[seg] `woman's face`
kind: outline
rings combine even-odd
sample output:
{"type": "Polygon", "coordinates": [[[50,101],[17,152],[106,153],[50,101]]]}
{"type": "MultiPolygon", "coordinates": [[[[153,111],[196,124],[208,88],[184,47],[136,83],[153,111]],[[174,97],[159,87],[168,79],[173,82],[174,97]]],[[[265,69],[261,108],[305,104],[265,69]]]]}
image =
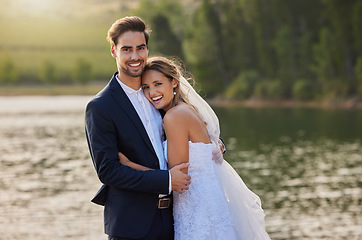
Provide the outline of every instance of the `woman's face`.
{"type": "Polygon", "coordinates": [[[162,109],[165,111],[169,110],[172,106],[174,95],[174,89],[177,85],[177,82],[173,79],[172,81],[168,78],[162,73],[158,71],[154,70],[148,70],[142,74],[142,88],[147,99],[158,109],[162,109]]]}

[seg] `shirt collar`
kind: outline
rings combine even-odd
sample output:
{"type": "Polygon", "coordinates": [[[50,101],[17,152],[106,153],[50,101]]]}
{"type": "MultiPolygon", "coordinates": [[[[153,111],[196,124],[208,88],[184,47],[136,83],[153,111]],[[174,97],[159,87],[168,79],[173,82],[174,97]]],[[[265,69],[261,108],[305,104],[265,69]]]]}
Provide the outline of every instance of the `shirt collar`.
{"type": "Polygon", "coordinates": [[[121,81],[119,80],[118,75],[117,73],[116,78],[118,82],[125,92],[129,95],[140,92],[141,90],[142,92],[142,87],[140,86],[141,87],[137,90],[134,90],[134,89],[128,86],[121,81]]]}

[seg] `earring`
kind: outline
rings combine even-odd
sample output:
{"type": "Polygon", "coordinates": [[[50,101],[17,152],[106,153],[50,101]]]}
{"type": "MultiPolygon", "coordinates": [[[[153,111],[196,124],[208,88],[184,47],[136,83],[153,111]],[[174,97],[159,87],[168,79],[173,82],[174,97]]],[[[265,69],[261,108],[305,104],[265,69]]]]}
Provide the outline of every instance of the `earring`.
{"type": "Polygon", "coordinates": [[[176,95],[176,92],[174,90],[174,95],[176,95]]]}

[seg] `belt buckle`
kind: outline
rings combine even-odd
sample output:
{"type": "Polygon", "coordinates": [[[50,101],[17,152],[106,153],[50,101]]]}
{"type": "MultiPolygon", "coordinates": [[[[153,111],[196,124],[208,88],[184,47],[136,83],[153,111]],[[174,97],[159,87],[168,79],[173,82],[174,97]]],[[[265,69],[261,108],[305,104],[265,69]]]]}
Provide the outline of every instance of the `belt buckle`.
{"type": "Polygon", "coordinates": [[[158,199],[158,208],[160,209],[164,209],[169,207],[170,205],[171,199],[169,198],[160,198],[162,199],[158,199]]]}

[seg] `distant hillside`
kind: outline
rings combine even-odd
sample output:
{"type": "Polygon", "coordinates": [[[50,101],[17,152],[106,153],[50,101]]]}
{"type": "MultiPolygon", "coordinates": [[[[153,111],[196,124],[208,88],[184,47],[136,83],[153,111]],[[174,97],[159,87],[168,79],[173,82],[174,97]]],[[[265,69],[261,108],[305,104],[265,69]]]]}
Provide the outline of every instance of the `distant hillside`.
{"type": "MultiPolygon", "coordinates": [[[[108,15],[112,20],[116,17],[121,17],[122,14],[127,14],[138,6],[141,0],[0,0],[0,19],[23,18],[40,18],[64,20],[65,19],[72,20],[85,18],[92,19],[99,16],[101,19],[107,19],[108,15]]],[[[200,0],[184,0],[180,3],[186,9],[191,10],[200,3],[200,0]]],[[[156,2],[161,0],[147,0],[150,2],[156,2]]]]}
{"type": "MultiPolygon", "coordinates": [[[[0,65],[9,59],[14,63],[15,67],[20,74],[31,72],[34,76],[39,74],[45,63],[51,62],[56,66],[59,72],[71,71],[77,59],[84,59],[92,64],[93,70],[96,75],[105,75],[114,71],[114,60],[109,53],[109,45],[106,41],[107,30],[115,20],[128,15],[132,15],[133,10],[137,8],[142,0],[134,0],[130,1],[120,0],[0,0],[0,65]]],[[[182,2],[188,9],[192,9],[196,4],[190,0],[182,2]]],[[[156,3],[159,0],[148,0],[156,3]]]]}
{"type": "Polygon", "coordinates": [[[0,0],[0,19],[26,18],[33,18],[42,19],[40,18],[63,20],[65,19],[70,20],[86,18],[90,18],[98,16],[106,17],[108,15],[114,16],[115,14],[126,13],[138,6],[139,0],[126,1],[112,0],[35,0],[0,0]]]}
{"type": "Polygon", "coordinates": [[[54,49],[70,49],[75,48],[79,49],[80,46],[98,48],[104,46],[106,32],[110,25],[117,19],[129,14],[138,4],[139,0],[128,1],[110,0],[15,0],[0,0],[0,49],[13,51],[26,50],[38,50],[50,48],[54,49]]]}

